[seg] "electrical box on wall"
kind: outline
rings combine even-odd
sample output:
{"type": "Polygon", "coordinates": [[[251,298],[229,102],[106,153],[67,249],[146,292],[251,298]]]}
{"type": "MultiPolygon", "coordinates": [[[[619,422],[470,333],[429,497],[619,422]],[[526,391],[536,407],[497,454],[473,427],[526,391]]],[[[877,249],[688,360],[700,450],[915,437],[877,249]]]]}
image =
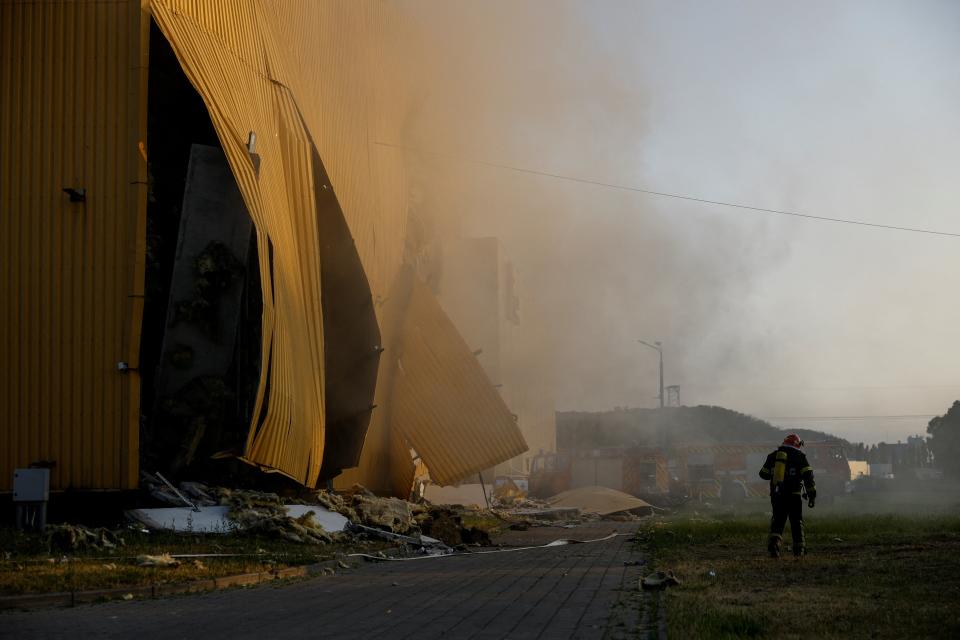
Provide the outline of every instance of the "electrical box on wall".
{"type": "Polygon", "coordinates": [[[13,484],[13,502],[45,502],[49,500],[50,470],[46,468],[29,468],[27,469],[15,469],[13,484]]]}

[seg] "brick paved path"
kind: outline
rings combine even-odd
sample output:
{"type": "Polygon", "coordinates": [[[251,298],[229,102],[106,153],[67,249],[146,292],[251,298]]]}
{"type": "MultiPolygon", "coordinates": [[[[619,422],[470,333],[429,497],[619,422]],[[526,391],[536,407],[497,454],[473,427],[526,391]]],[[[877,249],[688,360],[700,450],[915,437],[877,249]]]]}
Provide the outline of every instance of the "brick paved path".
{"type": "MultiPolygon", "coordinates": [[[[627,534],[603,542],[510,552],[403,562],[370,563],[340,575],[319,577],[298,583],[134,602],[119,602],[73,608],[0,615],[0,635],[21,638],[43,637],[216,638],[587,638],[635,637],[639,613],[636,596],[640,567],[623,563],[639,559],[627,534]]],[[[557,538],[599,538],[613,531],[633,533],[637,524],[602,522],[571,529],[541,528],[509,533],[504,539],[509,544],[544,543],[557,538]]]]}

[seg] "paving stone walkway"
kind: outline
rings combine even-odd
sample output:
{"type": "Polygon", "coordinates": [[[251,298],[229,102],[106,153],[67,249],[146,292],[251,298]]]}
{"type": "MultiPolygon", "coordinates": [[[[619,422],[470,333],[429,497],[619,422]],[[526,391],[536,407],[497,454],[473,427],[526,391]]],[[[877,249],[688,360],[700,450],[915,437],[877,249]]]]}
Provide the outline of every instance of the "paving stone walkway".
{"type": "Polygon", "coordinates": [[[637,598],[637,582],[642,570],[632,539],[637,523],[596,522],[573,529],[538,528],[523,532],[510,532],[499,541],[509,545],[542,544],[558,538],[597,539],[614,531],[625,534],[602,542],[508,552],[401,562],[370,563],[338,575],[318,577],[298,583],[132,602],[118,602],[65,609],[0,614],[0,637],[33,638],[41,637],[190,638],[418,638],[605,638],[636,637],[640,613],[637,598]]]}

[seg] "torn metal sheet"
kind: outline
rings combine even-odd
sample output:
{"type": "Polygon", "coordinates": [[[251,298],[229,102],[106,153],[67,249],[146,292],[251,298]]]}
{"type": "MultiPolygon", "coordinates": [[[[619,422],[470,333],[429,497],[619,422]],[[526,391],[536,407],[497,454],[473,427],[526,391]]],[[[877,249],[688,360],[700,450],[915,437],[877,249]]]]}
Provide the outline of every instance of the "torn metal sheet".
{"type": "Polygon", "coordinates": [[[526,451],[527,447],[516,421],[469,348],[426,285],[414,277],[409,305],[403,327],[396,361],[397,371],[391,406],[391,424],[419,455],[429,468],[431,480],[442,485],[454,484],[526,451]]]}
{"type": "MultiPolygon", "coordinates": [[[[239,531],[238,524],[228,518],[229,507],[224,506],[199,507],[198,511],[184,507],[141,509],[128,511],[127,515],[153,530],[169,530],[177,532],[212,533],[227,534],[239,531]]],[[[316,505],[286,505],[287,515],[294,519],[313,511],[315,520],[329,533],[344,531],[349,521],[343,516],[316,505]]]]}
{"type": "Polygon", "coordinates": [[[389,137],[406,127],[400,100],[369,100],[351,90],[357,77],[377,78],[377,87],[405,90],[386,69],[385,34],[374,29],[391,25],[382,3],[350,3],[345,10],[332,3],[235,0],[228,11],[213,11],[187,0],[150,0],[153,16],[208,110],[256,230],[263,292],[262,370],[252,423],[241,460],[284,474],[311,488],[345,468],[389,456],[392,462],[371,467],[365,475],[381,475],[402,498],[408,496],[413,477],[410,450],[415,450],[437,484],[453,484],[528,450],[514,417],[429,289],[414,276],[399,278],[407,249],[408,186],[400,153],[378,146],[357,144],[376,131],[389,137]],[[376,422],[370,438],[376,456],[361,456],[371,415],[378,368],[389,426],[376,422]],[[387,299],[409,300],[399,308],[395,326],[385,327],[387,299]],[[380,322],[387,348],[388,367],[378,367],[383,346],[374,319],[380,322]],[[413,280],[409,299],[397,290],[413,280]],[[383,376],[386,368],[394,369],[394,381],[383,376]]]}
{"type": "Polygon", "coordinates": [[[278,471],[309,487],[317,486],[325,445],[325,367],[319,229],[318,210],[336,204],[332,188],[322,189],[315,179],[322,174],[309,132],[305,129],[296,99],[276,72],[284,67],[276,42],[264,31],[265,16],[260,2],[235,2],[229,11],[205,11],[200,5],[172,0],[151,1],[153,15],[188,77],[204,101],[257,232],[263,302],[261,378],[243,459],[270,471],[278,471]],[[251,133],[256,136],[256,163],[248,141],[251,133]]]}

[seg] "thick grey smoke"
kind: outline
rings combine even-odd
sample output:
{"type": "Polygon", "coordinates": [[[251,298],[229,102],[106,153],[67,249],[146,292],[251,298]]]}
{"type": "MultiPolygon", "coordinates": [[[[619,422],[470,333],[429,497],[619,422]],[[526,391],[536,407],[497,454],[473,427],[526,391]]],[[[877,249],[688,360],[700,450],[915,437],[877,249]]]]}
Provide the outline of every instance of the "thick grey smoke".
{"type": "MultiPolygon", "coordinates": [[[[656,354],[635,341],[663,340],[667,355],[667,383],[680,384],[685,403],[716,403],[762,416],[912,415],[941,412],[960,391],[955,354],[949,355],[960,317],[957,289],[958,241],[780,218],[578,183],[478,164],[471,159],[608,183],[822,215],[957,231],[955,170],[960,140],[960,10],[950,3],[779,4],[750,2],[713,6],[700,3],[570,3],[544,2],[412,2],[399,5],[409,20],[409,78],[417,103],[405,141],[421,198],[418,207],[446,235],[499,236],[523,281],[523,320],[535,326],[560,409],[601,409],[619,405],[652,406],[656,388],[656,354]]],[[[882,421],[795,421],[866,441],[893,440],[923,429],[923,417],[882,421]]]]}

